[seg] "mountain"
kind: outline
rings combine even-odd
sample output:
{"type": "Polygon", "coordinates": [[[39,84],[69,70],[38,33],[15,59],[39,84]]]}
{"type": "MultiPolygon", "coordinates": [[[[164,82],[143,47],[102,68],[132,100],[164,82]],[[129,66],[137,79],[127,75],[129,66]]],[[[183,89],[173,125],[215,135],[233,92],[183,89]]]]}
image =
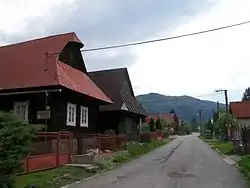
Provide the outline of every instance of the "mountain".
{"type": "MultiPolygon", "coordinates": [[[[160,114],[165,113],[169,113],[169,112],[172,108],[176,113],[179,118],[184,120],[187,121],[191,121],[191,120],[193,116],[197,117],[197,121],[199,119],[197,115],[199,110],[203,110],[202,113],[204,117],[204,120],[207,120],[213,117],[212,116],[213,109],[216,110],[216,102],[202,100],[192,97],[184,95],[185,96],[167,96],[156,93],[148,93],[150,94],[138,95],[136,98],[150,115],[154,115],[160,113],[160,114]]],[[[220,108],[225,108],[225,104],[220,104],[220,108]]]]}

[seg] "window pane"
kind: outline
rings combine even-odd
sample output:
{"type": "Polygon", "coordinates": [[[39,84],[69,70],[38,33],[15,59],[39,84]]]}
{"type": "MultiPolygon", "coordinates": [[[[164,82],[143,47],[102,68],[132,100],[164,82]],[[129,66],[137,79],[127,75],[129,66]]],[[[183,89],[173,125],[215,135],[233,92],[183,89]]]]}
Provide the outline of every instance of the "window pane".
{"type": "Polygon", "coordinates": [[[75,109],[76,108],[72,107],[72,122],[75,122],[75,109]]]}
{"type": "Polygon", "coordinates": [[[69,106],[68,117],[68,121],[71,122],[71,106],[69,106]]]}

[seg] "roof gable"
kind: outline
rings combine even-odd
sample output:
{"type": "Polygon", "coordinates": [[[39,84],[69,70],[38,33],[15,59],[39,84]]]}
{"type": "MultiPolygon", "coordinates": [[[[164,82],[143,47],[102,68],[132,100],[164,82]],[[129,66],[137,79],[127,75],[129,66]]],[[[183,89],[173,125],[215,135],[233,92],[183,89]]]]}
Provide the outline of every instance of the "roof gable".
{"type": "Polygon", "coordinates": [[[146,115],[145,111],[141,105],[136,99],[134,95],[133,89],[129,78],[128,72],[126,68],[121,68],[119,69],[115,69],[99,71],[91,72],[89,74],[91,78],[111,99],[114,103],[111,105],[104,105],[100,107],[100,110],[103,111],[122,110],[126,109],[128,111],[133,112],[139,114],[146,115]]]}
{"type": "Polygon", "coordinates": [[[31,88],[36,87],[57,85],[61,85],[70,89],[106,102],[111,102],[111,100],[90,80],[87,75],[63,63],[58,60],[58,55],[52,53],[60,53],[69,42],[74,42],[79,43],[82,48],[83,45],[75,33],[67,33],[64,34],[52,36],[11,45],[0,47],[0,92],[10,89],[31,88]]]}

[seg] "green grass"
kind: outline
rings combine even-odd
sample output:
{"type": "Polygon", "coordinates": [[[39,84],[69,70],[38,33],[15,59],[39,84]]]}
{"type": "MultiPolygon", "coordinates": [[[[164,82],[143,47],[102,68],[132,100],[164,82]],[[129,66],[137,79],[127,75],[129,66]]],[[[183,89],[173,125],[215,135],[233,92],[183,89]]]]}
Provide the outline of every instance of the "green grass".
{"type": "Polygon", "coordinates": [[[161,146],[162,146],[170,141],[170,139],[166,139],[161,141],[158,140],[154,140],[148,143],[129,143],[126,148],[126,151],[121,151],[117,152],[113,155],[108,157],[100,157],[100,158],[96,160],[96,164],[101,167],[102,170],[110,169],[119,165],[125,163],[141,156],[142,155],[147,153],[161,146]]]}
{"type": "Polygon", "coordinates": [[[228,142],[221,141],[217,139],[207,139],[201,136],[200,137],[201,139],[206,142],[210,145],[211,145],[213,149],[217,149],[224,154],[227,155],[236,154],[233,151],[233,147],[232,142],[226,141],[228,142]]]}
{"type": "Polygon", "coordinates": [[[29,173],[31,174],[17,176],[15,179],[15,188],[23,188],[28,185],[34,185],[38,187],[36,188],[58,188],[62,186],[91,176],[95,174],[94,173],[86,172],[83,168],[73,167],[58,167],[60,168],[33,173],[29,173]]]}
{"type": "Polygon", "coordinates": [[[242,158],[238,163],[238,167],[240,172],[241,172],[248,184],[250,187],[250,156],[244,156],[246,157],[242,157],[242,158]]]}

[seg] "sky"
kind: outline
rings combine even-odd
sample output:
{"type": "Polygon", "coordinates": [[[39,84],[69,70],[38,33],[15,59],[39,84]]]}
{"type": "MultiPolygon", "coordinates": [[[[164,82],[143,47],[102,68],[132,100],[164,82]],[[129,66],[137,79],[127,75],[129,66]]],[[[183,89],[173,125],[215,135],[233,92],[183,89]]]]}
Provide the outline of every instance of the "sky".
{"type": "MultiPolygon", "coordinates": [[[[75,32],[85,45],[85,49],[133,42],[173,36],[224,26],[250,20],[250,0],[136,0],[91,0],[45,0],[41,1],[27,0],[0,0],[0,45],[4,45],[60,33],[75,32]]],[[[250,55],[249,51],[250,37],[250,24],[205,34],[161,42],[125,48],[91,52],[84,52],[83,55],[88,71],[125,67],[129,70],[130,78],[136,95],[153,92],[168,95],[189,95],[203,99],[224,102],[224,95],[215,93],[215,89],[228,89],[229,101],[240,100],[245,88],[250,86],[250,77],[249,73],[250,65],[250,55]]]]}

